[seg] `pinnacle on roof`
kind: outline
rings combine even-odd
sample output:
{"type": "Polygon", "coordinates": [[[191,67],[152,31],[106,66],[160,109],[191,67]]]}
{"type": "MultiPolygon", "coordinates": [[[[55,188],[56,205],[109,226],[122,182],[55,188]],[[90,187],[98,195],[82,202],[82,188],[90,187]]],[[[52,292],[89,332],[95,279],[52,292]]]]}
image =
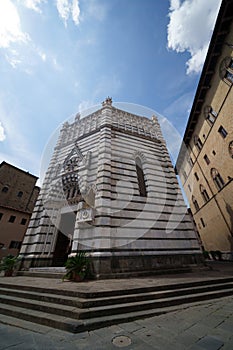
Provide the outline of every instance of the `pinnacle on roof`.
{"type": "Polygon", "coordinates": [[[102,102],[102,105],[103,107],[108,106],[112,106],[112,98],[108,96],[105,100],[105,101],[102,102]]]}

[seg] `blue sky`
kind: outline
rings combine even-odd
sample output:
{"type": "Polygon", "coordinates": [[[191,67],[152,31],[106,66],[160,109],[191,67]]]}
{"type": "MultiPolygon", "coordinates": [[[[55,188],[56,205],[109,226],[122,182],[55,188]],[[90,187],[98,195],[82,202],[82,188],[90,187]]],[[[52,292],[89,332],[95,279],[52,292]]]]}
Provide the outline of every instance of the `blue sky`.
{"type": "Polygon", "coordinates": [[[4,160],[38,176],[40,171],[40,163],[44,148],[56,128],[69,117],[86,108],[102,102],[107,96],[111,96],[114,102],[127,102],[145,106],[165,116],[182,137],[193,100],[221,0],[78,0],[0,0],[0,162],[4,160]]]}

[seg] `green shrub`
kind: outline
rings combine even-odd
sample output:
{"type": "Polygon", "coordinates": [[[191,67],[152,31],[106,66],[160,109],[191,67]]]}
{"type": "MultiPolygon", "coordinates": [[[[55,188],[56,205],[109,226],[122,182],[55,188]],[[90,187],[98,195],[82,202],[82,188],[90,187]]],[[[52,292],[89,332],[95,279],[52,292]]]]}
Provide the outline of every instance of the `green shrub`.
{"type": "Polygon", "coordinates": [[[89,271],[90,264],[89,259],[86,254],[85,252],[79,252],[74,256],[72,256],[68,258],[65,264],[66,272],[66,273],[63,277],[63,281],[64,279],[75,280],[76,275],[80,276],[80,280],[82,280],[88,275],[89,271]]]}

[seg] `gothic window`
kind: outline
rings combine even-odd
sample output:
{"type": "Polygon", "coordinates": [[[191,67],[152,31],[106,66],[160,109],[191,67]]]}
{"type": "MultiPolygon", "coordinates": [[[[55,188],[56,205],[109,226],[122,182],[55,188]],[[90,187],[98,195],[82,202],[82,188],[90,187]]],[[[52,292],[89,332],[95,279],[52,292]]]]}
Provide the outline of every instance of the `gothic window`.
{"type": "Polygon", "coordinates": [[[232,84],[233,82],[233,61],[232,57],[225,57],[222,61],[220,65],[219,71],[220,77],[221,79],[226,80],[232,84]]]}
{"type": "Polygon", "coordinates": [[[138,184],[140,196],[145,197],[147,197],[147,193],[145,181],[144,174],[142,167],[142,163],[141,161],[137,156],[136,161],[136,169],[138,184]]]}
{"type": "Polygon", "coordinates": [[[218,130],[218,131],[223,138],[227,138],[226,137],[228,133],[227,132],[222,125],[221,125],[218,130]]]}
{"type": "Polygon", "coordinates": [[[200,210],[199,209],[199,206],[197,201],[195,197],[193,195],[192,197],[192,201],[196,211],[200,210]]]}
{"type": "Polygon", "coordinates": [[[203,198],[206,203],[209,199],[209,196],[205,188],[201,185],[200,186],[200,191],[203,198]]]}
{"type": "Polygon", "coordinates": [[[228,149],[231,156],[233,159],[233,142],[232,140],[229,144],[228,149]]]}
{"type": "Polygon", "coordinates": [[[213,125],[217,117],[217,112],[215,112],[211,106],[205,106],[204,109],[204,116],[205,118],[211,126],[213,125]]]}
{"type": "Polygon", "coordinates": [[[67,174],[62,177],[63,190],[66,198],[67,200],[70,199],[78,197],[80,194],[79,186],[78,181],[78,174],[77,172],[73,172],[67,174]]]}
{"type": "Polygon", "coordinates": [[[84,157],[82,153],[77,144],[76,144],[74,148],[71,151],[65,160],[63,166],[65,171],[74,171],[75,167],[77,167],[79,162],[81,162],[84,157]]]}
{"type": "Polygon", "coordinates": [[[202,142],[198,136],[196,134],[194,137],[194,143],[199,151],[201,151],[201,150],[203,146],[202,142]]]}
{"type": "Polygon", "coordinates": [[[80,160],[80,158],[78,157],[73,156],[73,157],[66,161],[66,162],[65,166],[66,170],[70,171],[74,170],[74,168],[78,163],[80,160]]]}
{"type": "Polygon", "coordinates": [[[211,175],[215,184],[215,185],[219,191],[220,190],[221,190],[225,184],[224,181],[221,176],[217,170],[218,169],[212,168],[211,171],[211,175]]]}

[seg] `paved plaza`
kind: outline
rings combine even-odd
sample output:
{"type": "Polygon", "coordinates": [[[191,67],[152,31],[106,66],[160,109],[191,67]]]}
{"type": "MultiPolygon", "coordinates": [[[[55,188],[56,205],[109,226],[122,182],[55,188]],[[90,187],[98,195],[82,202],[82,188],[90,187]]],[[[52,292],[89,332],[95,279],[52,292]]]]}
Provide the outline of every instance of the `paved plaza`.
{"type": "MultiPolygon", "coordinates": [[[[67,350],[84,349],[97,350],[110,349],[147,350],[151,349],[164,350],[201,350],[205,349],[210,350],[233,350],[233,296],[207,302],[203,302],[181,307],[177,310],[163,315],[127,323],[112,326],[78,334],[73,334],[19,320],[17,327],[4,324],[0,324],[0,349],[21,350],[67,350]]],[[[2,322],[10,322],[10,318],[6,316],[2,316],[2,322]]]]}
{"type": "MultiPolygon", "coordinates": [[[[87,332],[74,334],[55,329],[2,315],[0,315],[0,350],[49,350],[102,349],[110,349],[145,350],[151,349],[164,350],[219,350],[233,350],[233,296],[177,306],[167,313],[162,315],[106,327],[87,332]]],[[[80,283],[61,282],[61,280],[24,277],[11,277],[7,279],[2,276],[1,281],[7,281],[7,283],[20,283],[38,285],[44,284],[53,288],[67,289],[83,291],[88,289],[94,291],[122,288],[139,287],[143,285],[152,285],[173,283],[211,278],[217,277],[232,276],[233,263],[213,263],[210,270],[206,269],[192,273],[166,276],[156,276],[152,277],[122,280],[103,280],[80,283]]]]}

